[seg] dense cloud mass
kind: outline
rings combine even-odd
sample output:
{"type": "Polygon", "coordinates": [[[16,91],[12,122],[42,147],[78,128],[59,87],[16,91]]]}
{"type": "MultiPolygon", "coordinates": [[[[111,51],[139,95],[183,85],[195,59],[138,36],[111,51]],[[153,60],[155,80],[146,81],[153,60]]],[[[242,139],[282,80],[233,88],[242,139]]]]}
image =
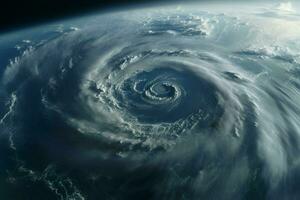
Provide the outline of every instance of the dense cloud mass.
{"type": "Polygon", "coordinates": [[[0,41],[1,60],[0,105],[0,189],[1,199],[199,199],[300,199],[300,169],[299,155],[300,149],[300,50],[300,21],[295,7],[289,2],[274,6],[234,6],[230,9],[224,5],[213,6],[167,7],[148,9],[140,9],[81,18],[1,36],[0,41]]]}

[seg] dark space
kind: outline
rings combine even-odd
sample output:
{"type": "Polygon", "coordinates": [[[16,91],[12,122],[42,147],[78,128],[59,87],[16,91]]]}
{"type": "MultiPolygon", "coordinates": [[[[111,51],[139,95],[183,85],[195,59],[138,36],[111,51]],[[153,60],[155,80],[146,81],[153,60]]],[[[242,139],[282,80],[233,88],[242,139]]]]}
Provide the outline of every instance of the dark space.
{"type": "MultiPolygon", "coordinates": [[[[5,2],[0,8],[0,32],[7,32],[42,23],[56,20],[67,17],[71,17],[84,14],[95,11],[102,11],[104,12],[113,9],[126,6],[141,5],[150,1],[142,0],[25,0],[27,1],[19,0],[10,0],[5,2]]],[[[152,0],[151,2],[157,2],[157,0],[152,0]]]]}

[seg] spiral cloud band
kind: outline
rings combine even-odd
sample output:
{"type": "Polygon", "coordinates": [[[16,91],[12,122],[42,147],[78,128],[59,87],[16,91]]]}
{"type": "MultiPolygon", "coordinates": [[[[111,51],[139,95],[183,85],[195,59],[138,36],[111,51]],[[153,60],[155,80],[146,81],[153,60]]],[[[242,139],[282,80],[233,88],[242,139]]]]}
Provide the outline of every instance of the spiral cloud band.
{"type": "Polygon", "coordinates": [[[213,8],[199,9],[188,7],[163,7],[159,9],[139,9],[128,12],[118,12],[67,21],[64,25],[37,28],[18,34],[31,39],[14,35],[0,36],[0,47],[14,45],[17,52],[7,65],[1,68],[1,106],[0,135],[3,160],[0,166],[5,172],[0,175],[7,197],[11,197],[14,190],[23,191],[25,183],[38,192],[35,198],[39,199],[41,191],[55,199],[247,199],[299,199],[300,165],[299,159],[300,145],[300,108],[299,49],[300,21],[293,9],[285,10],[283,3],[278,7],[259,9],[249,5],[248,13],[230,12],[213,8]]]}

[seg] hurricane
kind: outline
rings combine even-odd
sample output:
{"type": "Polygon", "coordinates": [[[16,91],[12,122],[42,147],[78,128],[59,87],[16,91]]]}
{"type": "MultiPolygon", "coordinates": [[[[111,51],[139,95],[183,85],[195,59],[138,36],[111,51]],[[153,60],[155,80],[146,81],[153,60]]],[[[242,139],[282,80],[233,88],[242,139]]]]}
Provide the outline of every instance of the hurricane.
{"type": "Polygon", "coordinates": [[[8,198],[15,191],[26,191],[25,184],[35,192],[34,199],[44,198],[46,194],[52,199],[265,199],[299,199],[300,165],[299,159],[300,145],[300,63],[299,16],[290,2],[277,5],[247,6],[247,12],[220,7],[179,6],[139,9],[89,16],[68,21],[66,25],[39,27],[19,35],[27,36],[20,38],[15,35],[0,36],[0,47],[11,46],[16,52],[5,65],[0,68],[0,120],[1,162],[0,184],[8,198]]]}

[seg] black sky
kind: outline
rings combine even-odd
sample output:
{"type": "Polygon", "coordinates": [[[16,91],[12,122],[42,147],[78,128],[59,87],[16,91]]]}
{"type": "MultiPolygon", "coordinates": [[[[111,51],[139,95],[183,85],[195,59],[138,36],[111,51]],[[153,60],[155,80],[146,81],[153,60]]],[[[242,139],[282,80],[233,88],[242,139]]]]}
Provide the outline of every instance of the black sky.
{"type": "Polygon", "coordinates": [[[111,9],[118,8],[124,6],[128,6],[141,5],[145,3],[154,2],[161,2],[163,1],[153,0],[149,1],[143,0],[2,0],[0,7],[0,33],[1,33],[30,26],[49,21],[53,21],[61,18],[74,16],[98,10],[101,11],[106,11],[111,9]]]}
{"type": "Polygon", "coordinates": [[[173,2],[179,2],[184,4],[191,1],[194,2],[204,2],[202,1],[210,2],[214,1],[231,2],[237,2],[244,1],[249,2],[272,1],[277,2],[285,0],[1,0],[0,7],[0,34],[2,33],[24,28],[42,23],[47,22],[58,20],[63,18],[87,14],[94,11],[109,11],[112,9],[121,9],[128,6],[141,6],[143,5],[148,6],[152,4],[167,4],[173,2]]]}

